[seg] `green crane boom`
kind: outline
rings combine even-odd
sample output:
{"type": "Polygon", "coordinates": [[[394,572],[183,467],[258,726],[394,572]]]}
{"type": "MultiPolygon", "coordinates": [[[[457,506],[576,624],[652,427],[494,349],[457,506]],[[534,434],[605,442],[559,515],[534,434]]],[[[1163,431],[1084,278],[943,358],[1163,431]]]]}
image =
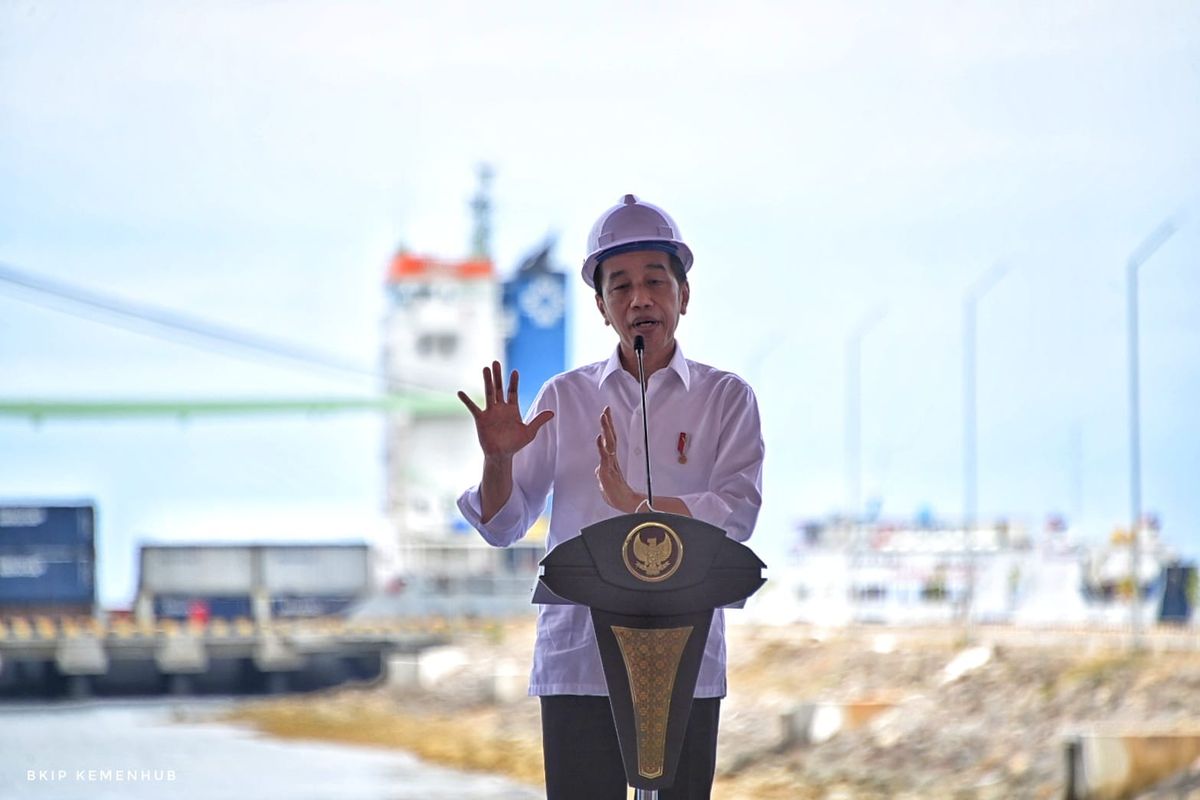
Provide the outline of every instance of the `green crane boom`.
{"type": "Polygon", "coordinates": [[[464,411],[461,404],[455,397],[432,394],[403,393],[366,397],[267,398],[209,399],[110,399],[106,400],[25,398],[21,399],[0,399],[0,418],[26,418],[33,423],[52,419],[114,419],[118,418],[228,416],[362,412],[406,412],[416,417],[446,417],[464,411]]]}

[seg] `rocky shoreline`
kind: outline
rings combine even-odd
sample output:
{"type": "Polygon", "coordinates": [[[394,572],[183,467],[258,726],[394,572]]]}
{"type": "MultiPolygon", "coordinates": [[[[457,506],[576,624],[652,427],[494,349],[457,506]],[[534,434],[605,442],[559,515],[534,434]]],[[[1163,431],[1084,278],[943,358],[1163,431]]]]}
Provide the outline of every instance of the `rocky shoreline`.
{"type": "MultiPolygon", "coordinates": [[[[829,798],[1054,798],[1063,796],[1066,777],[1065,734],[1095,725],[1171,731],[1197,729],[1200,718],[1200,655],[1193,648],[1182,652],[1131,652],[1116,639],[1060,632],[1019,637],[1010,629],[977,632],[969,648],[957,629],[838,629],[730,625],[730,694],[723,706],[715,797],[742,800],[829,798]]],[[[437,666],[414,680],[392,678],[388,683],[242,703],[225,717],[282,737],[311,738],[404,749],[439,765],[502,774],[534,786],[542,783],[540,724],[537,701],[521,693],[532,649],[532,621],[459,629],[437,666]]],[[[1200,789],[1170,795],[1200,798],[1200,789]]]]}

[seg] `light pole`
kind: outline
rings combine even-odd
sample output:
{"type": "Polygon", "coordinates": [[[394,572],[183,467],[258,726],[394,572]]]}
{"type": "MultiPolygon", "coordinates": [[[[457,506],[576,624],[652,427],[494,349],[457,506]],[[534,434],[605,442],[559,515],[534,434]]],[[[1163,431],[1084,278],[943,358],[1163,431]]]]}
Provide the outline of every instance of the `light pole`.
{"type": "Polygon", "coordinates": [[[845,442],[846,483],[848,511],[853,523],[857,527],[861,521],[862,513],[861,487],[862,483],[861,408],[861,345],[864,335],[886,315],[886,306],[877,306],[863,316],[849,334],[846,345],[846,419],[845,442]]]}
{"type": "Polygon", "coordinates": [[[999,262],[979,277],[968,289],[964,298],[964,360],[963,383],[964,421],[963,506],[964,543],[967,560],[967,587],[963,605],[964,625],[969,637],[971,628],[971,612],[975,590],[975,551],[973,535],[977,514],[977,410],[976,387],[977,370],[976,365],[976,307],[980,299],[1006,275],[1010,267],[1004,262],[999,262]]]}
{"type": "Polygon", "coordinates": [[[1142,634],[1140,584],[1141,543],[1140,539],[1142,511],[1141,496],[1138,314],[1138,268],[1153,255],[1166,240],[1178,230],[1178,223],[1173,218],[1165,221],[1134,250],[1127,261],[1127,320],[1129,369],[1128,374],[1130,450],[1130,480],[1131,554],[1130,565],[1132,592],[1130,612],[1134,650],[1142,648],[1142,634]]]}

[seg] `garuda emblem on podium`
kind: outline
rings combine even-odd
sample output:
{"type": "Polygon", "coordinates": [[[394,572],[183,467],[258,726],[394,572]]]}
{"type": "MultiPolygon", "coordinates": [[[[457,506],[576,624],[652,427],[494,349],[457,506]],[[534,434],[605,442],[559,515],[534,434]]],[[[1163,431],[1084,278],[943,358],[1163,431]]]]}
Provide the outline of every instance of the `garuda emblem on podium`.
{"type": "Polygon", "coordinates": [[[640,580],[650,582],[662,581],[671,577],[681,564],[683,556],[683,544],[677,533],[669,527],[659,522],[645,522],[632,529],[626,538],[622,550],[624,562],[630,573],[640,580]]]}

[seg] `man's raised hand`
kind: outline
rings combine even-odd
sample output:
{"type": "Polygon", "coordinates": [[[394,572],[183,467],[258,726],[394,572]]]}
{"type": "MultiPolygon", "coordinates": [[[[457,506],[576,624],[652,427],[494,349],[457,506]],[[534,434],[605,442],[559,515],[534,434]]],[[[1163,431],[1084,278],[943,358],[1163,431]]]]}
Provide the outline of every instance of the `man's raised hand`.
{"type": "Polygon", "coordinates": [[[599,457],[599,463],[595,471],[598,480],[601,496],[612,507],[625,513],[634,513],[641,498],[633,491],[624,477],[617,456],[617,436],[610,407],[605,406],[600,418],[600,433],[596,438],[599,457]]]}
{"type": "Polygon", "coordinates": [[[540,428],[554,416],[554,411],[544,410],[526,424],[522,419],[518,401],[518,384],[519,376],[516,370],[511,371],[507,392],[504,391],[500,363],[494,360],[490,368],[483,368],[484,394],[485,405],[482,409],[460,390],[457,394],[474,418],[479,442],[486,458],[510,458],[533,440],[540,428]]]}

